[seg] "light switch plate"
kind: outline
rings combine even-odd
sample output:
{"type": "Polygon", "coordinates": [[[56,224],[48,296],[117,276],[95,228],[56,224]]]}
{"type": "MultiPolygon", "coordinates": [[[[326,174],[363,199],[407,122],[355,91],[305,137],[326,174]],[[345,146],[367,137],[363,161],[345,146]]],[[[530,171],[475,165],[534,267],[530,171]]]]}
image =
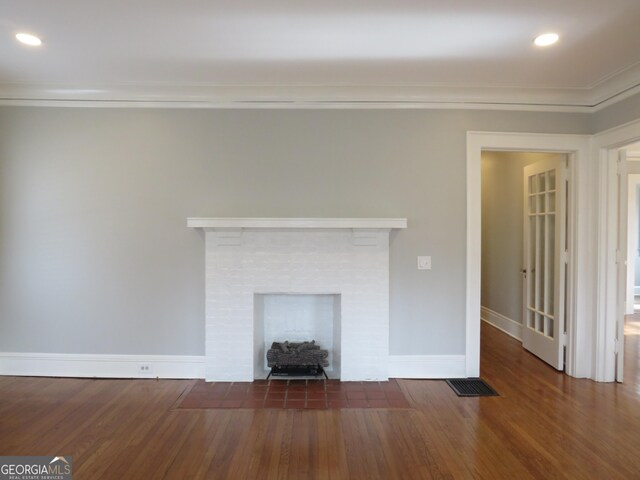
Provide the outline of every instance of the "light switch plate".
{"type": "Polygon", "coordinates": [[[431,268],[431,256],[418,256],[417,259],[417,266],[418,270],[430,270],[431,268]]]}

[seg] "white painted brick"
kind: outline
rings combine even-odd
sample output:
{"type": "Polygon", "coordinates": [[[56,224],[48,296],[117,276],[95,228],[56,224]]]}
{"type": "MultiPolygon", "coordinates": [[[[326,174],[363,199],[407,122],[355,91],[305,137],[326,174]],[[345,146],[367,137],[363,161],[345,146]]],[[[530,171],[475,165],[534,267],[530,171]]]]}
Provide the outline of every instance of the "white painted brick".
{"type": "Polygon", "coordinates": [[[352,233],[343,231],[246,231],[242,233],[238,246],[221,245],[215,238],[209,238],[216,232],[206,232],[206,374],[208,380],[248,381],[253,379],[254,329],[254,294],[276,293],[339,294],[341,305],[341,379],[346,380],[386,380],[388,376],[388,321],[389,301],[388,232],[377,233],[375,245],[355,246],[352,233]]]}

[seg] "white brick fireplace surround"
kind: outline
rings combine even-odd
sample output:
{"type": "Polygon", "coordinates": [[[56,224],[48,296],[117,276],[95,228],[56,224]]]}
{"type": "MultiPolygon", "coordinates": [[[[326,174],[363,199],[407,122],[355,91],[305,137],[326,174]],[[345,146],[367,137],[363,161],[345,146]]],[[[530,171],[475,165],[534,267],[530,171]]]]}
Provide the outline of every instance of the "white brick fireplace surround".
{"type": "Polygon", "coordinates": [[[206,277],[205,378],[209,381],[249,381],[264,377],[259,356],[265,355],[262,339],[264,335],[261,315],[255,313],[255,299],[261,295],[310,294],[339,296],[339,331],[333,346],[335,355],[340,358],[340,380],[387,380],[389,376],[389,231],[395,228],[407,228],[407,219],[347,219],[189,218],[188,226],[206,231],[206,277]]]}

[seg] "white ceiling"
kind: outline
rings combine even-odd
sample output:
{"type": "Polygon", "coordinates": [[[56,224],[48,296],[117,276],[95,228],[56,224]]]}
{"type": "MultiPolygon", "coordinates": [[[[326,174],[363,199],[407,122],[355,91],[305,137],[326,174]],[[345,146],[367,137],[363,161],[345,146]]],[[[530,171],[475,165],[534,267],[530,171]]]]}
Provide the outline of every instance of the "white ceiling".
{"type": "Polygon", "coordinates": [[[539,0],[528,2],[512,0],[355,0],[351,1],[265,0],[19,0],[0,0],[0,94],[1,98],[163,100],[273,100],[392,101],[521,103],[591,107],[640,85],[640,0],[539,0]],[[550,30],[562,36],[558,45],[543,50],[532,45],[533,36],[550,30]],[[38,50],[18,44],[13,36],[21,30],[39,35],[45,43],[38,50]]]}

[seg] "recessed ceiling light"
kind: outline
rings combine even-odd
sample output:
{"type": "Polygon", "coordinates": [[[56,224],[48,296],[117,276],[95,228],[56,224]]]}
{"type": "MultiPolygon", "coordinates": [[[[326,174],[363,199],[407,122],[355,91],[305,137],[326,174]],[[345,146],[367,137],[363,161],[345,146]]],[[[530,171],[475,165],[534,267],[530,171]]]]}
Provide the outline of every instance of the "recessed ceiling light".
{"type": "Polygon", "coordinates": [[[19,41],[24,44],[31,46],[40,46],[42,43],[41,39],[33,35],[26,33],[19,33],[15,36],[18,41],[19,41]]]}
{"type": "Polygon", "coordinates": [[[555,33],[546,33],[536,37],[534,40],[534,44],[541,47],[548,46],[555,44],[559,39],[559,35],[555,33]]]}

